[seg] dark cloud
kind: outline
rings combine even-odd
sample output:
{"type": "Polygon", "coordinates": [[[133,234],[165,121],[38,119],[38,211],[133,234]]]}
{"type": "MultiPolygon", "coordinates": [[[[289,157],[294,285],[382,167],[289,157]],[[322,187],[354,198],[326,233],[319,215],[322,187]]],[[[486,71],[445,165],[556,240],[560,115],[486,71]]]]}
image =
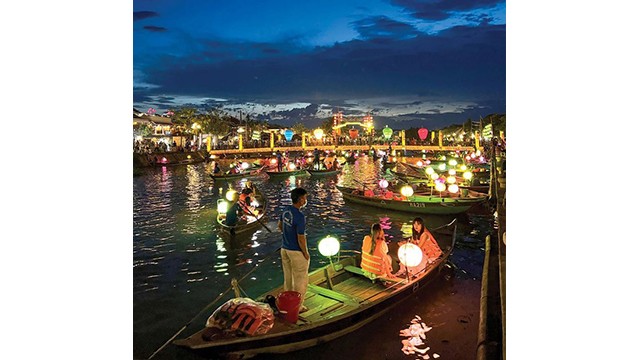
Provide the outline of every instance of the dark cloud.
{"type": "Polygon", "coordinates": [[[144,30],[145,29],[149,31],[156,32],[163,32],[167,30],[167,29],[163,27],[153,26],[144,26],[144,30]]]}
{"type": "MultiPolygon", "coordinates": [[[[175,94],[232,99],[247,101],[279,103],[300,101],[337,106],[345,99],[399,96],[437,97],[444,100],[492,101],[501,105],[490,112],[504,112],[506,52],[505,25],[484,25],[475,27],[459,26],[445,30],[435,35],[419,34],[412,38],[390,39],[374,38],[350,41],[305,52],[288,44],[227,43],[220,40],[201,42],[203,51],[184,57],[165,56],[153,58],[154,63],[140,69],[152,83],[161,87],[140,91],[134,88],[134,95],[175,94]],[[213,58],[214,51],[222,56],[213,58]]],[[[465,114],[439,114],[444,120],[448,116],[459,118],[465,114]]],[[[415,114],[430,119],[434,114],[415,114]]],[[[310,110],[299,115],[307,116],[310,110]]]]}
{"type": "Polygon", "coordinates": [[[392,0],[391,2],[398,6],[406,8],[409,13],[418,18],[429,20],[442,20],[446,19],[454,12],[468,11],[476,9],[489,8],[505,2],[504,0],[435,0],[431,1],[417,0],[392,0]]]}
{"type": "Polygon", "coordinates": [[[466,20],[470,22],[479,24],[480,25],[486,25],[490,23],[490,22],[494,20],[494,18],[487,14],[481,13],[483,14],[468,14],[463,17],[466,20]]]}
{"type": "Polygon", "coordinates": [[[159,14],[155,12],[151,11],[137,11],[133,13],[133,20],[136,21],[152,17],[158,16],[159,14]]]}
{"type": "Polygon", "coordinates": [[[394,39],[404,39],[414,37],[420,33],[412,26],[412,25],[393,20],[385,16],[378,16],[365,18],[350,23],[363,39],[389,38],[394,39]]]}

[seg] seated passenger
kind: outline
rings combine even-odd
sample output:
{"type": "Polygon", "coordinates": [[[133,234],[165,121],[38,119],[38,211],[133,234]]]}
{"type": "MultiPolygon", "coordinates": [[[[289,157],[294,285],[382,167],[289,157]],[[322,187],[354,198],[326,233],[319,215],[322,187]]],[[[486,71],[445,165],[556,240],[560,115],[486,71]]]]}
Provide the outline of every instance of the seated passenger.
{"type": "Polygon", "coordinates": [[[379,277],[396,278],[392,273],[392,260],[388,254],[388,247],[384,238],[384,232],[382,229],[380,224],[373,224],[371,228],[371,234],[364,237],[361,250],[362,254],[361,268],[362,268],[366,276],[372,279],[379,277]]]}
{"type": "Polygon", "coordinates": [[[237,224],[238,222],[238,214],[242,215],[244,213],[243,212],[238,201],[238,197],[237,193],[234,193],[232,204],[227,211],[225,220],[225,224],[228,226],[233,226],[237,224]]]}
{"type": "MultiPolygon", "coordinates": [[[[411,243],[415,244],[422,250],[423,256],[420,264],[411,268],[411,273],[415,274],[421,271],[427,267],[427,265],[435,261],[442,253],[441,249],[430,232],[425,228],[423,218],[418,217],[413,220],[412,227],[412,236],[407,240],[411,243]]],[[[402,265],[400,272],[404,273],[406,269],[402,265]]],[[[406,243],[402,241],[399,245],[406,243]]]]}
{"type": "Polygon", "coordinates": [[[253,200],[251,196],[252,192],[254,191],[250,188],[246,188],[246,186],[242,191],[240,196],[239,197],[238,201],[239,205],[245,214],[248,213],[253,213],[253,208],[251,204],[253,200]]]}

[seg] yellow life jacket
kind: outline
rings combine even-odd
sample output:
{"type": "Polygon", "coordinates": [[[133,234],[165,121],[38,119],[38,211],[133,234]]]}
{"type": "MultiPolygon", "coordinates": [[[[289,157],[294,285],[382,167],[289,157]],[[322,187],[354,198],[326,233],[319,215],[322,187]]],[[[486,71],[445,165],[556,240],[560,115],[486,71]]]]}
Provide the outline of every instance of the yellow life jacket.
{"type": "Polygon", "coordinates": [[[364,270],[376,275],[382,275],[386,273],[384,269],[383,256],[386,256],[382,252],[382,247],[378,243],[372,255],[368,252],[371,246],[371,237],[368,235],[363,239],[361,268],[364,270]]]}

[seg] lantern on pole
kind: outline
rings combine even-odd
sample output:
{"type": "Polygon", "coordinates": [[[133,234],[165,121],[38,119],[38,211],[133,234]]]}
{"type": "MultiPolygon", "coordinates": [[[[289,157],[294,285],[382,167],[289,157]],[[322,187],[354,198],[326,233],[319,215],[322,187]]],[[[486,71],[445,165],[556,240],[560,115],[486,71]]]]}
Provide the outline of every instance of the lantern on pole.
{"type": "Polygon", "coordinates": [[[427,137],[428,133],[428,129],[424,128],[420,128],[418,131],[418,135],[420,139],[420,140],[424,141],[427,137]]]}
{"type": "Polygon", "coordinates": [[[286,141],[291,141],[294,134],[294,131],[290,129],[286,129],[284,132],[284,134],[286,141]]]}
{"type": "Polygon", "coordinates": [[[384,138],[388,140],[389,139],[390,139],[393,133],[393,130],[387,126],[384,126],[386,127],[382,130],[384,138]]]}

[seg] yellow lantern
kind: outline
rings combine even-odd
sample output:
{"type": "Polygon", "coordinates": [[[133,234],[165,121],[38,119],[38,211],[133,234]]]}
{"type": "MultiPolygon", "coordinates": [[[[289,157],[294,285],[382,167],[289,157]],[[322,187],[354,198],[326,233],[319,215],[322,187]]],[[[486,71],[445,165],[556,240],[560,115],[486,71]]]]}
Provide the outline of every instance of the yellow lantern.
{"type": "Polygon", "coordinates": [[[447,176],[446,182],[450,184],[454,184],[456,182],[456,178],[453,176],[449,176],[448,178],[447,176]]]}
{"type": "Polygon", "coordinates": [[[318,249],[320,253],[324,256],[329,257],[337,254],[340,248],[340,244],[337,238],[331,236],[327,236],[321,240],[318,244],[318,249]]]}
{"type": "Polygon", "coordinates": [[[415,267],[421,263],[423,254],[421,249],[417,245],[410,243],[406,243],[398,248],[398,258],[402,264],[408,267],[415,267]]]}
{"type": "Polygon", "coordinates": [[[459,189],[458,185],[454,184],[452,184],[448,186],[448,191],[452,193],[457,193],[459,189]]]}
{"type": "Polygon", "coordinates": [[[433,168],[431,167],[427,167],[426,170],[426,174],[431,175],[435,172],[433,168]]]}
{"type": "Polygon", "coordinates": [[[313,133],[314,133],[315,138],[319,140],[322,139],[323,135],[324,135],[324,131],[322,129],[318,128],[319,129],[315,129],[313,133]]]}
{"type": "Polygon", "coordinates": [[[446,165],[445,163],[441,163],[438,167],[439,170],[444,171],[446,169],[446,165]]]}
{"type": "Polygon", "coordinates": [[[472,177],[472,173],[469,171],[465,171],[463,174],[463,178],[467,180],[470,180],[472,177]]]}
{"type": "Polygon", "coordinates": [[[448,172],[449,175],[454,175],[456,174],[456,170],[454,169],[450,169],[448,172]]]}
{"type": "Polygon", "coordinates": [[[400,191],[403,196],[408,197],[412,196],[414,192],[412,187],[408,185],[406,185],[402,187],[400,191]]]}
{"type": "Polygon", "coordinates": [[[235,190],[231,189],[230,189],[226,192],[225,197],[228,201],[234,201],[234,198],[237,193],[235,190]]]}
{"type": "Polygon", "coordinates": [[[437,173],[433,172],[430,176],[432,180],[435,180],[439,178],[439,175],[437,173]]]}
{"type": "Polygon", "coordinates": [[[296,169],[296,165],[294,163],[290,163],[289,165],[289,169],[292,171],[296,169]]]}
{"type": "Polygon", "coordinates": [[[438,182],[437,182],[435,186],[435,189],[440,192],[445,190],[446,189],[446,185],[444,183],[438,182]]]}
{"type": "Polygon", "coordinates": [[[460,170],[462,171],[466,171],[467,170],[467,166],[463,164],[463,165],[460,166],[460,170]]]}
{"type": "Polygon", "coordinates": [[[450,159],[452,160],[449,160],[448,164],[452,166],[456,166],[457,165],[457,161],[454,159],[450,159]]]}

